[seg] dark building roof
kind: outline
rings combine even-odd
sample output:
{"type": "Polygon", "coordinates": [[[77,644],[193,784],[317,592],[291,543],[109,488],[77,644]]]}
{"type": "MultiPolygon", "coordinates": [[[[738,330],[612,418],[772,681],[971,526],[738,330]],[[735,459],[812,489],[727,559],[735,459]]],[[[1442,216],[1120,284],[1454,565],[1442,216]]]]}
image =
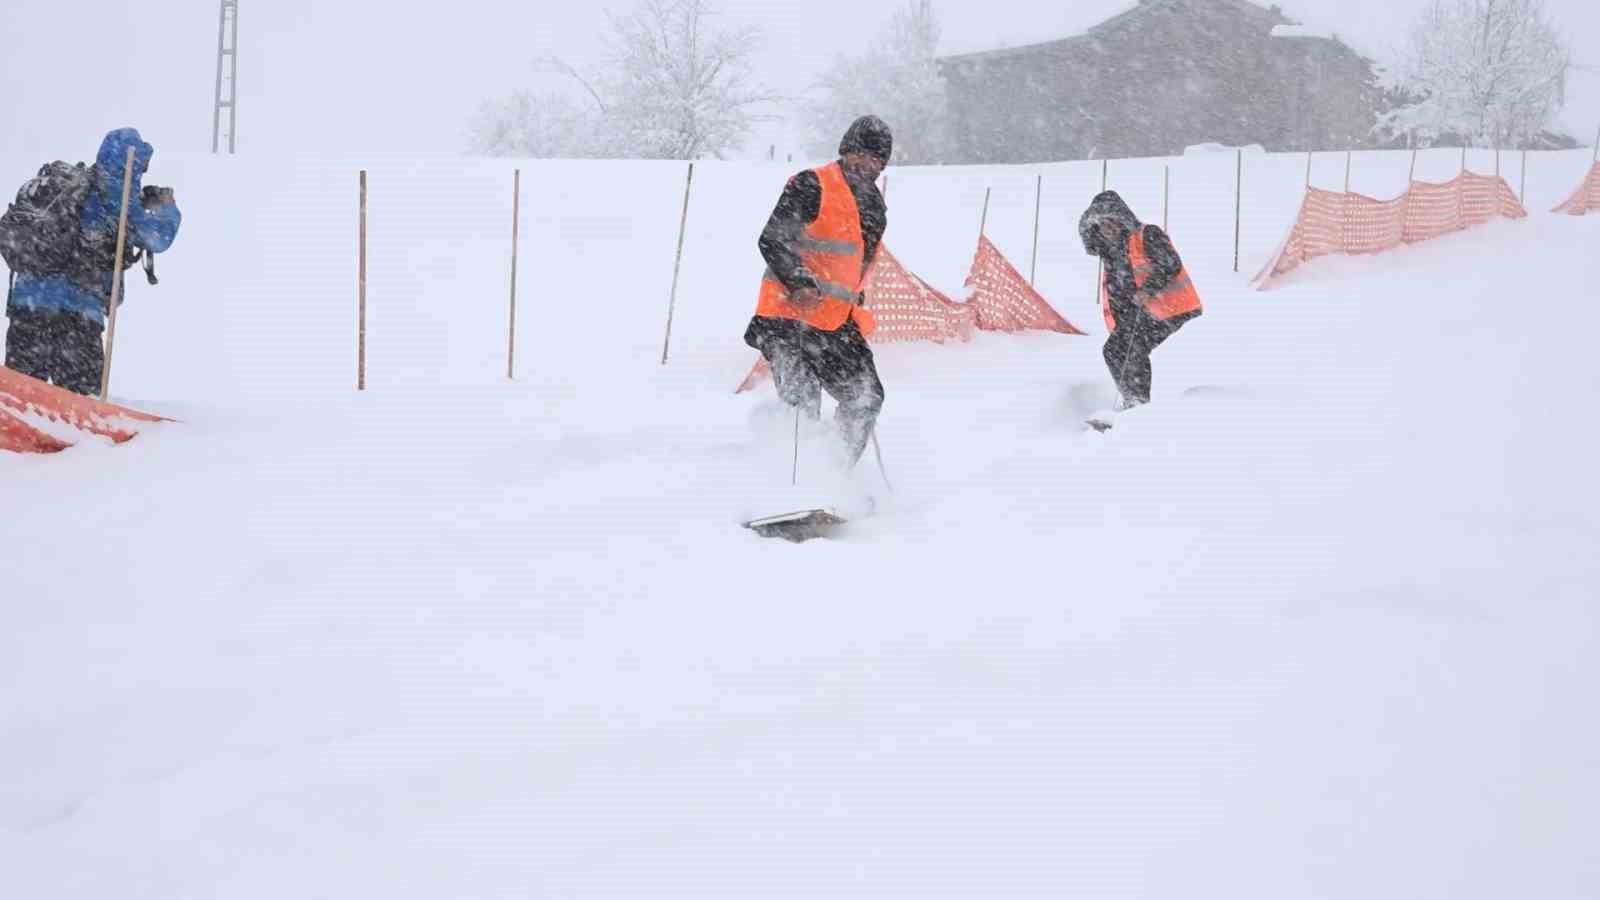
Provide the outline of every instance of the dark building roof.
{"type": "Polygon", "coordinates": [[[1260,144],[1274,150],[1339,149],[1372,145],[1371,129],[1382,97],[1373,63],[1336,39],[1307,35],[1276,37],[1275,28],[1297,24],[1277,7],[1264,7],[1245,0],[1141,0],[1135,5],[1075,35],[1032,44],[943,57],[938,61],[947,81],[957,158],[948,162],[1026,162],[1108,156],[1169,155],[1199,143],[1260,144]]]}
{"type": "MultiPolygon", "coordinates": [[[[978,51],[950,54],[940,57],[940,63],[957,64],[1030,56],[1038,53],[1069,49],[1076,45],[1087,45],[1106,32],[1125,27],[1136,27],[1145,16],[1164,13],[1163,3],[1136,0],[1135,4],[1079,33],[1033,43],[978,51]]],[[[1242,19],[1255,22],[1265,32],[1279,25],[1299,24],[1286,17],[1278,7],[1267,8],[1246,0],[1214,0],[1214,2],[1232,8],[1242,19]]]]}

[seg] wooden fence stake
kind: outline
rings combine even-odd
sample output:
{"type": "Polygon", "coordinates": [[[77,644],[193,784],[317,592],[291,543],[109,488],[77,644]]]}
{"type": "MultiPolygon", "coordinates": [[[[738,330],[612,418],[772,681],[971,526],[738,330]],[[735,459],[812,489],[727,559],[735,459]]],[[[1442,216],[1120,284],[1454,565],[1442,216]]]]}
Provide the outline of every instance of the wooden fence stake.
{"type": "Polygon", "coordinates": [[[1242,228],[1242,147],[1237,153],[1236,186],[1236,218],[1234,272],[1239,272],[1242,228]]]}
{"type": "MultiPolygon", "coordinates": [[[[1097,271],[1094,288],[1094,303],[1097,308],[1101,305],[1101,295],[1104,278],[1104,259],[1097,259],[1097,271]]],[[[1109,190],[1109,159],[1104,159],[1102,163],[1102,181],[1101,194],[1109,190]]]]}
{"type": "Polygon", "coordinates": [[[1419,151],[1414,147],[1412,152],[1409,175],[1408,176],[1408,184],[1407,191],[1410,192],[1410,186],[1415,180],[1415,172],[1419,151]]]}
{"type": "Polygon", "coordinates": [[[1042,198],[1042,174],[1038,174],[1036,181],[1036,202],[1034,228],[1032,256],[1030,267],[1030,277],[1029,282],[1030,286],[1034,285],[1036,277],[1042,198]]]}
{"type": "Polygon", "coordinates": [[[985,196],[980,221],[980,239],[983,238],[986,232],[986,223],[992,189],[986,186],[985,196]]]}
{"type": "Polygon", "coordinates": [[[367,252],[368,188],[368,175],[366,170],[360,170],[360,177],[358,279],[358,391],[364,391],[366,386],[366,337],[367,305],[367,252]]]}
{"type": "Polygon", "coordinates": [[[515,361],[517,310],[517,290],[520,225],[520,168],[514,171],[512,243],[510,278],[510,306],[508,336],[507,376],[509,381],[515,379],[515,361]]]}
{"type": "Polygon", "coordinates": [[[123,263],[125,255],[131,186],[135,149],[129,146],[126,153],[117,239],[114,256],[113,279],[108,312],[109,318],[101,381],[101,401],[108,401],[116,331],[117,316],[123,281],[123,263]]]}
{"type": "Polygon", "coordinates": [[[1163,220],[1163,231],[1169,231],[1170,191],[1170,164],[1164,166],[1163,220]]]}
{"type": "Polygon", "coordinates": [[[1307,156],[1306,172],[1305,177],[1305,188],[1309,191],[1311,185],[1314,151],[1308,151],[1307,156]]]}
{"type": "Polygon", "coordinates": [[[669,308],[667,317],[661,364],[666,365],[668,361],[677,290],[678,286],[692,185],[694,166],[694,162],[689,162],[680,225],[671,290],[669,297],[669,308]]]}
{"type": "Polygon", "coordinates": [[[1351,174],[1353,151],[1347,150],[1344,186],[1344,193],[1349,194],[1350,190],[1351,174]]]}

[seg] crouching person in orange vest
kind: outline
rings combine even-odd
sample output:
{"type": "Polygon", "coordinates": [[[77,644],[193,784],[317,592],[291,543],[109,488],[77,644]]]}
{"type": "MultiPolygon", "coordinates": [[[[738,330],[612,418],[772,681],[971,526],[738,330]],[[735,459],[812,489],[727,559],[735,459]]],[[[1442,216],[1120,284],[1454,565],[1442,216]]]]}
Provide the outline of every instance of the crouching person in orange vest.
{"type": "Polygon", "coordinates": [[[864,307],[864,276],[876,254],[886,227],[886,204],[874,182],[891,158],[892,136],[886,124],[872,115],[854,121],[841,142],[838,161],[791,177],[757,243],[766,264],[755,313],[745,334],[745,342],[762,353],[772,370],[780,399],[813,419],[819,419],[823,390],[838,402],[836,420],[842,439],[846,466],[854,466],[865,450],[884,400],[884,392],[867,339],[874,329],[874,319],[864,307]]]}
{"type": "Polygon", "coordinates": [[[1186,322],[1202,314],[1200,299],[1180,258],[1163,229],[1141,223],[1117,193],[1109,190],[1096,196],[1080,219],[1079,234],[1087,253],[1099,256],[1103,264],[1101,306],[1109,334],[1102,353],[1121,396],[1120,409],[1148,403],[1151,398],[1152,376],[1151,352],[1186,322]]]}

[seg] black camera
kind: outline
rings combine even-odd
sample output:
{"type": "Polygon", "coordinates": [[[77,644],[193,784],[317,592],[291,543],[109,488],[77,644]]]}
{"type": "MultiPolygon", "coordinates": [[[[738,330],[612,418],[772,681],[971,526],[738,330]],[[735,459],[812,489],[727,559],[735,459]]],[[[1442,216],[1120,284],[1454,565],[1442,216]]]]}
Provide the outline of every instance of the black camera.
{"type": "Polygon", "coordinates": [[[174,202],[174,192],[172,188],[152,185],[146,185],[142,189],[140,199],[141,205],[147,209],[174,202]]]}

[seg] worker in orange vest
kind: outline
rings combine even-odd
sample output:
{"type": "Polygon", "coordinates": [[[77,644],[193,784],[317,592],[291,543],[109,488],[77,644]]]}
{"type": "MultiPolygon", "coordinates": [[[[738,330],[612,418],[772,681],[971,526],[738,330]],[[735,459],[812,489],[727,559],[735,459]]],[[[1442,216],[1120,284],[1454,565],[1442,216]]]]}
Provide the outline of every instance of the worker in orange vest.
{"type": "Polygon", "coordinates": [[[874,329],[874,318],[864,307],[864,278],[879,248],[886,225],[886,204],[875,183],[892,156],[892,135],[883,120],[868,115],[853,122],[841,142],[837,161],[791,177],[757,243],[767,266],[761,282],[756,310],[745,334],[745,342],[762,353],[771,368],[780,399],[813,420],[819,419],[823,390],[837,401],[836,421],[842,440],[845,466],[855,466],[868,443],[885,396],[867,339],[874,329]]]}
{"type": "Polygon", "coordinates": [[[1186,269],[1165,232],[1160,227],[1142,224],[1116,191],[1106,191],[1096,196],[1080,219],[1079,233],[1087,254],[1099,256],[1103,264],[1101,303],[1109,334],[1102,353],[1120,394],[1119,410],[1150,402],[1153,376],[1150,353],[1184,324],[1202,313],[1200,300],[1186,269]]]}

